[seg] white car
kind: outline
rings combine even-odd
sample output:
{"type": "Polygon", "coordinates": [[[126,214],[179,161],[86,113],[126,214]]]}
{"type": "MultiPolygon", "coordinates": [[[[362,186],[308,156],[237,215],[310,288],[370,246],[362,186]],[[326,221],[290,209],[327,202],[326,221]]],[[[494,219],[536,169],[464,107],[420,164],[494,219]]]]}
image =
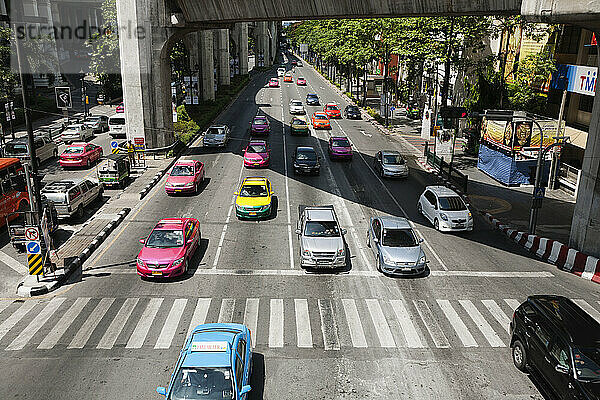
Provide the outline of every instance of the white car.
{"type": "Polygon", "coordinates": [[[455,191],[443,186],[427,186],[417,202],[417,210],[434,225],[435,229],[443,232],[456,231],[472,231],[474,223],[472,214],[463,200],[455,191]]]}
{"type": "Polygon", "coordinates": [[[304,107],[301,101],[299,100],[291,100],[289,104],[289,110],[290,114],[305,114],[306,112],[304,107]]]}
{"type": "Polygon", "coordinates": [[[76,124],[74,125],[70,125],[62,132],[61,137],[62,141],[66,144],[70,144],[74,142],[85,142],[94,137],[93,130],[92,128],[83,124],[76,124]]]}
{"type": "Polygon", "coordinates": [[[208,147],[225,147],[229,141],[231,135],[230,128],[225,125],[213,125],[208,128],[204,135],[203,140],[203,146],[208,147]]]}
{"type": "Polygon", "coordinates": [[[285,75],[286,69],[282,67],[278,68],[277,71],[278,77],[283,77],[285,75]]]}

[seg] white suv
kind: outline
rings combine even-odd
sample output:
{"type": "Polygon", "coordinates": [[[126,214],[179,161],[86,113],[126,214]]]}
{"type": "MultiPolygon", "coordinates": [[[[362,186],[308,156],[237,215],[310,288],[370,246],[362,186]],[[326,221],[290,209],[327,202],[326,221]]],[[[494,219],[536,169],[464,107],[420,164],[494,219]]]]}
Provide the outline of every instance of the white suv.
{"type": "Polygon", "coordinates": [[[473,231],[473,219],[472,214],[463,200],[455,191],[443,186],[427,186],[417,202],[417,210],[434,225],[435,229],[443,232],[454,231],[473,231]]]}

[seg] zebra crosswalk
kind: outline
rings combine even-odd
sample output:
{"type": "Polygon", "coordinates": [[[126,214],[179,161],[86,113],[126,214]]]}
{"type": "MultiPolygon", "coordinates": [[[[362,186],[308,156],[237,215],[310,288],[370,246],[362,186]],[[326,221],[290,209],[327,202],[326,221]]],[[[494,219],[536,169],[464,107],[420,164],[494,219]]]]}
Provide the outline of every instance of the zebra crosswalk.
{"type": "MultiPolygon", "coordinates": [[[[193,327],[206,322],[237,322],[246,324],[252,331],[253,346],[269,348],[276,350],[288,347],[332,351],[344,349],[393,348],[423,349],[428,348],[506,348],[509,344],[509,325],[514,309],[521,303],[519,299],[378,299],[242,298],[91,298],[87,297],[75,298],[57,297],[50,300],[0,301],[0,351],[34,350],[38,351],[90,349],[107,350],[118,348],[131,349],[162,349],[179,348],[193,327]]],[[[575,299],[577,303],[595,317],[600,318],[600,302],[575,299]]]]}

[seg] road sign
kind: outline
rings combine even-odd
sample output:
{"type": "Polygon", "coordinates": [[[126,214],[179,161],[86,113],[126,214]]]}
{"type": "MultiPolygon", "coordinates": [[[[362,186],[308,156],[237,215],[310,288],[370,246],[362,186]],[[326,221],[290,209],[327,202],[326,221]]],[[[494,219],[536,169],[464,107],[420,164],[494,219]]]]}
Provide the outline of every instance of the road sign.
{"type": "Polygon", "coordinates": [[[118,148],[118,142],[116,141],[111,141],[110,145],[112,149],[114,149],[118,148]]]}
{"type": "Polygon", "coordinates": [[[25,236],[26,240],[33,242],[38,241],[39,239],[39,229],[36,227],[27,227],[25,231],[25,236]]]}
{"type": "Polygon", "coordinates": [[[55,91],[57,108],[67,109],[72,108],[72,103],[70,87],[55,87],[55,91]]]}
{"type": "Polygon", "coordinates": [[[534,189],[534,191],[533,195],[535,199],[543,199],[545,196],[545,188],[543,187],[538,188],[534,189]]]}
{"type": "Polygon", "coordinates": [[[44,261],[42,255],[43,254],[28,254],[28,260],[29,274],[32,275],[43,275],[43,271],[44,261]]]}
{"type": "Polygon", "coordinates": [[[41,254],[41,245],[39,241],[28,241],[26,245],[27,253],[30,254],[41,254]]]}

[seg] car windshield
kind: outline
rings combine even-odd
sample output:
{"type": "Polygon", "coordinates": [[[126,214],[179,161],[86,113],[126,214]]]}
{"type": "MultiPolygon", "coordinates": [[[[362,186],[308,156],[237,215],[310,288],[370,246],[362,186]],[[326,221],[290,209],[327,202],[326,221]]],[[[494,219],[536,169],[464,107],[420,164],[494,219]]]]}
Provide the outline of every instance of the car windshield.
{"type": "Polygon", "coordinates": [[[7,143],[5,146],[5,152],[8,154],[27,154],[27,147],[25,143],[7,143]]]}
{"type": "Polygon", "coordinates": [[[348,140],[344,138],[345,139],[333,139],[332,144],[333,147],[350,147],[350,144],[348,140]]]}
{"type": "Polygon", "coordinates": [[[67,127],[65,131],[65,133],[74,133],[72,132],[78,133],[79,131],[79,127],[67,127]]]}
{"type": "Polygon", "coordinates": [[[186,165],[178,165],[174,166],[170,175],[173,176],[192,176],[194,172],[192,166],[186,165]]]}
{"type": "Polygon", "coordinates": [[[252,153],[266,153],[266,146],[262,144],[253,144],[248,146],[247,152],[252,153]]]}
{"type": "Polygon", "coordinates": [[[573,349],[574,363],[576,375],[578,379],[585,380],[593,380],[600,379],[600,348],[581,348],[579,349],[573,349]]]}
{"type": "Polygon", "coordinates": [[[265,185],[243,185],[239,193],[239,196],[244,197],[263,197],[268,195],[267,189],[265,185]]]}
{"type": "Polygon", "coordinates": [[[358,110],[359,112],[358,107],[354,106],[349,106],[348,109],[348,111],[354,112],[358,112],[358,110]]]}
{"type": "Polygon", "coordinates": [[[417,246],[417,241],[415,235],[411,229],[384,229],[382,239],[382,245],[390,247],[412,247],[417,246]]]}
{"type": "Polygon", "coordinates": [[[324,114],[315,114],[315,118],[318,119],[327,119],[327,116],[324,114]]]}
{"type": "Polygon", "coordinates": [[[183,236],[183,232],[180,230],[171,230],[162,229],[158,230],[153,230],[146,242],[144,246],[151,248],[171,248],[182,247],[184,243],[183,236]]]}
{"type": "Polygon", "coordinates": [[[112,118],[110,119],[109,120],[109,125],[124,125],[125,123],[125,119],[123,118],[112,118]]]}
{"type": "Polygon", "coordinates": [[[339,237],[340,235],[339,227],[335,221],[309,221],[306,223],[304,235],[311,237],[339,237]]]}
{"type": "Polygon", "coordinates": [[[387,165],[403,165],[405,162],[402,156],[398,155],[392,155],[394,154],[390,155],[383,155],[383,163],[387,165]]]}
{"type": "Polygon", "coordinates": [[[335,105],[330,105],[326,107],[328,108],[326,109],[331,110],[339,110],[339,108],[335,105]]]}
{"type": "Polygon", "coordinates": [[[75,147],[68,147],[64,150],[64,154],[76,154],[83,153],[84,151],[84,147],[82,146],[77,146],[75,147]]]}
{"type": "Polygon", "coordinates": [[[88,117],[88,118],[87,122],[94,123],[100,121],[100,117],[88,117]]]}
{"type": "Polygon", "coordinates": [[[302,119],[297,118],[292,121],[292,124],[297,125],[306,125],[306,121],[302,119]]]}
{"type": "Polygon", "coordinates": [[[220,135],[224,134],[224,130],[221,128],[216,128],[212,127],[208,129],[207,134],[208,135],[220,135]]]}
{"type": "Polygon", "coordinates": [[[265,125],[267,124],[267,120],[264,118],[255,118],[254,120],[254,124],[257,125],[265,125]]]}
{"type": "Polygon", "coordinates": [[[439,200],[440,205],[440,209],[446,211],[461,211],[466,210],[466,206],[461,198],[457,196],[450,196],[448,197],[440,197],[439,200]]]}
{"type": "Polygon", "coordinates": [[[315,152],[305,151],[299,151],[297,154],[297,160],[308,160],[313,161],[317,159],[316,153],[315,152]]]}
{"type": "Polygon", "coordinates": [[[174,379],[169,399],[174,400],[191,400],[195,399],[210,400],[234,399],[233,382],[233,375],[229,368],[193,368],[185,367],[180,369],[174,379]]]}
{"type": "Polygon", "coordinates": [[[294,106],[302,106],[302,102],[300,101],[293,101],[290,103],[294,106]]]}
{"type": "Polygon", "coordinates": [[[299,77],[298,80],[305,80],[305,78],[303,77],[299,77]]]}
{"type": "Polygon", "coordinates": [[[269,81],[274,82],[278,82],[278,79],[277,78],[273,78],[269,81]]]}

